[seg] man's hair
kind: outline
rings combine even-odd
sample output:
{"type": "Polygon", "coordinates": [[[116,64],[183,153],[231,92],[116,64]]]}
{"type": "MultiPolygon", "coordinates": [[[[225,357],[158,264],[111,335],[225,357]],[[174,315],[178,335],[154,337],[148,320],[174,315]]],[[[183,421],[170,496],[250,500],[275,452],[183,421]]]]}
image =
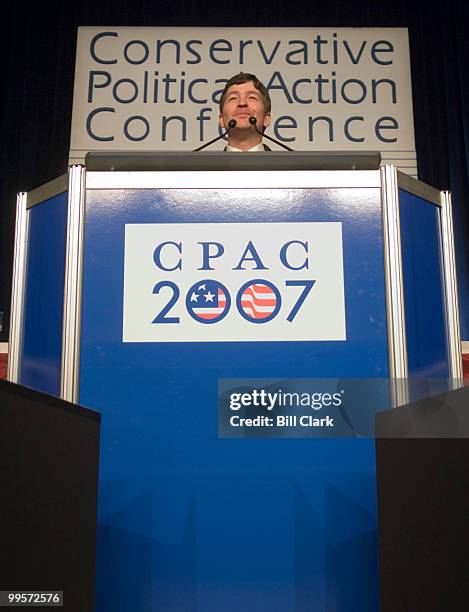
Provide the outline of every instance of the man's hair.
{"type": "Polygon", "coordinates": [[[271,110],[271,100],[268,91],[261,81],[253,74],[242,72],[230,78],[226,84],[220,99],[220,112],[223,112],[223,109],[227,93],[229,88],[234,85],[240,85],[252,81],[256,89],[260,92],[265,112],[270,114],[271,110]]]}

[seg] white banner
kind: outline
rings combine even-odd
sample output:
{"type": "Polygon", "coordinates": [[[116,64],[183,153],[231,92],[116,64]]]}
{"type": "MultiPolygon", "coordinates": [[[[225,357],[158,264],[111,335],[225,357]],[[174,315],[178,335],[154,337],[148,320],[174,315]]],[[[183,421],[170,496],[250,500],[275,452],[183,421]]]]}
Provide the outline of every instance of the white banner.
{"type": "Polygon", "coordinates": [[[127,224],[125,230],[123,325],[123,342],[290,341],[323,340],[346,340],[342,240],[342,225],[338,222],[306,222],[302,223],[269,223],[127,224]]]}
{"type": "MultiPolygon", "coordinates": [[[[394,163],[406,172],[416,175],[408,33],[406,28],[173,28],[80,27],[78,37],[70,157],[70,163],[82,162],[87,151],[191,150],[218,134],[219,98],[227,79],[241,71],[253,73],[267,86],[272,99],[272,123],[268,133],[296,150],[380,150],[386,163],[394,163]]],[[[224,145],[220,142],[213,146],[220,149],[224,145]]]]}

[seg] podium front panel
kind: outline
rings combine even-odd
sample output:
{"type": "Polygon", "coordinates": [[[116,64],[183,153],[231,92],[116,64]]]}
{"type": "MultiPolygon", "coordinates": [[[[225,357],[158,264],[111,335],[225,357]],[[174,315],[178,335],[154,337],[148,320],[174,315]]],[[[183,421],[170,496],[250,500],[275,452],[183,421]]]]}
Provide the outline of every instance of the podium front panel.
{"type": "MultiPolygon", "coordinates": [[[[102,412],[96,610],[206,610],[243,611],[338,610],[373,612],[377,609],[377,559],[374,456],[372,439],[222,438],[218,437],[217,384],[221,378],[371,378],[388,376],[388,358],[379,173],[329,173],[330,184],[301,181],[298,173],[235,173],[200,173],[196,188],[189,173],[140,173],[140,179],[103,173],[97,180],[89,174],[86,205],[79,402],[102,412]],[[304,226],[326,251],[337,235],[343,276],[343,338],[313,338],[342,332],[324,317],[323,331],[312,321],[311,339],[301,341],[282,336],[305,313],[314,318],[314,299],[322,287],[313,287],[293,319],[287,291],[295,288],[285,283],[317,269],[337,288],[337,278],[328,278],[329,264],[298,232],[304,226]],[[275,303],[264,323],[256,323],[237,297],[241,288],[253,280],[271,288],[275,303]],[[203,281],[216,282],[224,304],[207,324],[189,301],[203,281]],[[132,295],[132,319],[125,328],[127,295],[139,257],[146,284],[140,295],[132,295]],[[205,259],[183,258],[190,239],[194,245],[205,241],[205,259]],[[150,295],[154,313],[142,328],[138,308],[144,313],[150,295]],[[277,246],[291,243],[283,262],[277,246]],[[162,341],[156,341],[152,327],[162,326],[162,341]],[[227,341],[216,331],[225,322],[227,341]],[[177,330],[183,323],[187,340],[177,330]],[[199,338],[206,328],[208,341],[199,338]],[[269,340],[269,322],[275,331],[269,340]],[[154,244],[147,239],[154,230],[154,244]],[[311,268],[304,267],[308,255],[311,268]]],[[[331,303],[331,312],[341,312],[331,303]]]]}

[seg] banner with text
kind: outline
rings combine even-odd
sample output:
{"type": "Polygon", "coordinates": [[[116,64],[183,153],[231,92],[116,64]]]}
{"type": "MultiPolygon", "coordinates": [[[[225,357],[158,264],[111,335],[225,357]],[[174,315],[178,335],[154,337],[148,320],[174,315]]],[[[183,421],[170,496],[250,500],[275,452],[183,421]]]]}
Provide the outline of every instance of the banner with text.
{"type": "MultiPolygon", "coordinates": [[[[417,171],[414,136],[408,33],[406,28],[208,28],[79,27],[78,37],[70,155],[70,163],[81,163],[88,151],[191,150],[218,134],[219,100],[226,81],[239,71],[253,73],[266,85],[272,99],[272,123],[269,131],[272,136],[297,150],[375,150],[381,152],[384,163],[394,163],[402,170],[416,176],[417,171]]],[[[213,146],[222,149],[222,141],[213,146]]]]}

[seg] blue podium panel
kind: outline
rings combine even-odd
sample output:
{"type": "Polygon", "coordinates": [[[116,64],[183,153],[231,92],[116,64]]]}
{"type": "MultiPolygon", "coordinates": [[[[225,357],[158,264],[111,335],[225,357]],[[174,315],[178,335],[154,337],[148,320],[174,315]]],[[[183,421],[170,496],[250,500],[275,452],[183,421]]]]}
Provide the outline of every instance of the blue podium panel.
{"type": "Polygon", "coordinates": [[[29,242],[25,288],[25,304],[23,330],[23,340],[18,383],[23,385],[58,396],[60,388],[60,375],[64,284],[67,213],[67,193],[62,193],[32,207],[29,211],[29,242]]]}
{"type": "Polygon", "coordinates": [[[449,359],[446,332],[447,324],[444,306],[445,299],[441,251],[440,208],[423,198],[400,189],[399,194],[399,203],[403,264],[404,294],[409,377],[446,379],[450,377],[449,359]]]}
{"type": "Polygon", "coordinates": [[[79,402],[102,411],[96,610],[132,611],[319,611],[376,612],[378,606],[374,455],[373,440],[268,438],[230,439],[218,437],[217,383],[220,378],[288,378],[387,377],[388,371],[380,188],[288,189],[147,189],[87,189],[79,402]],[[198,295],[207,298],[199,309],[198,295]]]}

